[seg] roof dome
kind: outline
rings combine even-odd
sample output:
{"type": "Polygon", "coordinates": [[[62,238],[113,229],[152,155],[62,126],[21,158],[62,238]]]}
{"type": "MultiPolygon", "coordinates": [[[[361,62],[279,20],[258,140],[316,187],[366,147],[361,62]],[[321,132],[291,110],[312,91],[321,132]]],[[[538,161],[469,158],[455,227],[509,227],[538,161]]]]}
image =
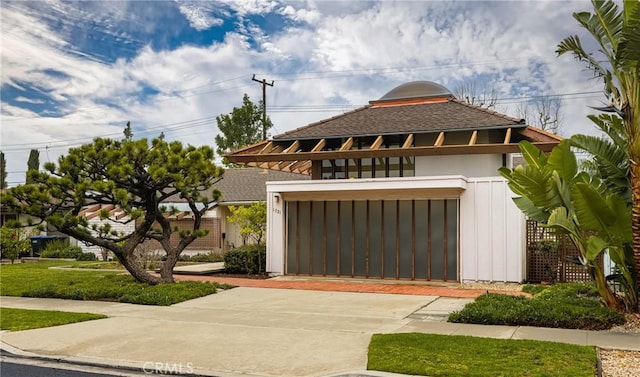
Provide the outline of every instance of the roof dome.
{"type": "Polygon", "coordinates": [[[428,81],[414,81],[400,85],[388,92],[377,101],[386,101],[418,98],[439,97],[446,96],[448,97],[454,95],[445,87],[436,83],[428,81]]]}

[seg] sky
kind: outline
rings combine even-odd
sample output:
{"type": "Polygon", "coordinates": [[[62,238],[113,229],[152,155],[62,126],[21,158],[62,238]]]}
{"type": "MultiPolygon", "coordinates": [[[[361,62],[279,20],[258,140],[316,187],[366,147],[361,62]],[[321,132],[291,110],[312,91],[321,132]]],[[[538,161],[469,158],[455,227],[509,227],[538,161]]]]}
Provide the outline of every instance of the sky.
{"type": "Polygon", "coordinates": [[[498,100],[495,110],[520,118],[519,109],[544,95],[562,99],[560,134],[596,133],[585,116],[606,102],[600,81],[569,55],[557,57],[555,51],[558,41],[577,33],[590,51],[596,51],[588,36],[572,17],[573,12],[591,10],[590,1],[261,1],[255,0],[181,1],[1,1],[0,6],[0,45],[1,67],[0,148],[5,154],[9,186],[23,183],[30,148],[40,150],[40,163],[54,162],[71,147],[89,142],[96,137],[120,138],[127,121],[131,122],[135,137],[153,138],[163,132],[167,140],[179,140],[189,145],[213,145],[218,131],[215,118],[241,105],[244,92],[255,102],[262,99],[262,86],[251,78],[275,83],[267,89],[267,111],[274,124],[273,135],[365,105],[402,83],[418,80],[436,81],[453,91],[459,85],[473,83],[479,88],[494,87],[498,100]]]}

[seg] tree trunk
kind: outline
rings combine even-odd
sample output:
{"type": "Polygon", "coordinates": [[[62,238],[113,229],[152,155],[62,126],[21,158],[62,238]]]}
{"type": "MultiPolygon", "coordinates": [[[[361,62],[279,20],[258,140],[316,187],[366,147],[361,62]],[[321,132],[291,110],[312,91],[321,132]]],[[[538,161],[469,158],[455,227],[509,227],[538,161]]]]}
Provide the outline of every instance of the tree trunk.
{"type": "Polygon", "coordinates": [[[589,265],[588,268],[593,279],[597,289],[601,297],[604,302],[605,306],[619,310],[624,311],[624,305],[619,301],[606,280],[604,274],[602,270],[599,266],[593,265],[589,265]]]}
{"type": "MultiPolygon", "coordinates": [[[[631,165],[631,177],[632,199],[632,220],[633,242],[633,256],[635,275],[636,293],[640,292],[640,168],[639,161],[634,161],[639,159],[632,156],[631,165]]],[[[637,312],[640,311],[640,307],[637,305],[633,310],[637,312]]]]}
{"type": "Polygon", "coordinates": [[[137,256],[133,253],[117,253],[116,256],[123,265],[132,276],[139,282],[148,284],[152,285],[156,285],[163,282],[161,279],[148,273],[137,256]]]}
{"type": "Polygon", "coordinates": [[[167,256],[160,270],[161,280],[164,283],[174,283],[175,281],[173,277],[173,269],[178,261],[179,253],[177,250],[167,250],[165,249],[167,256]]]}

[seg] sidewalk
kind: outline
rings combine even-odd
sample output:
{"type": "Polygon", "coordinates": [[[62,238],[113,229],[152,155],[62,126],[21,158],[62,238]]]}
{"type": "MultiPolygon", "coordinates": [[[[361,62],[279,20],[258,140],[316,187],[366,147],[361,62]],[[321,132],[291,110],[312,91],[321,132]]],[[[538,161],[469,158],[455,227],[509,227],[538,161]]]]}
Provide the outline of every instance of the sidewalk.
{"type": "Polygon", "coordinates": [[[322,290],[278,289],[241,287],[167,307],[160,307],[115,303],[9,297],[0,297],[2,307],[93,312],[109,315],[106,319],[33,330],[1,333],[2,347],[9,351],[29,352],[43,357],[93,365],[98,364],[141,369],[152,364],[191,366],[195,374],[223,376],[325,376],[346,374],[367,376],[374,373],[365,372],[369,339],[373,333],[415,332],[500,338],[545,340],[620,349],[640,350],[640,335],[597,331],[456,324],[444,322],[447,312],[461,308],[470,299],[419,295],[338,292],[322,290]]]}

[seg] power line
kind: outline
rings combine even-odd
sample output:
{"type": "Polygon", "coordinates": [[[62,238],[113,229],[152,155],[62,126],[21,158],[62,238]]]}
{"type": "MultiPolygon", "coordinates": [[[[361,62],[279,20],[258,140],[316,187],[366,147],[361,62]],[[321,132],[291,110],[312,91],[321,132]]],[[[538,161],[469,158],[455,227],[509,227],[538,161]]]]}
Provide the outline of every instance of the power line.
{"type": "MultiPolygon", "coordinates": [[[[179,96],[175,94],[167,98],[160,99],[153,102],[154,104],[177,100],[205,94],[217,93],[246,87],[250,86],[247,84],[221,89],[216,89],[187,95],[179,96]]],[[[68,113],[88,113],[98,111],[108,111],[118,107],[119,106],[112,106],[104,105],[102,106],[98,106],[86,108],[80,108],[68,113]]],[[[195,89],[207,86],[220,84],[226,82],[236,80],[247,76],[244,75],[233,78],[216,82],[211,84],[202,85],[198,87],[176,91],[173,93],[179,93],[191,91],[195,89]]],[[[12,119],[4,120],[2,122],[13,122],[22,120],[39,119],[38,117],[12,117],[12,119]]]]}
{"type": "MultiPolygon", "coordinates": [[[[1,150],[10,152],[23,151],[38,148],[57,149],[80,145],[84,142],[90,141],[97,137],[114,137],[119,136],[121,132],[97,136],[60,140],[51,142],[23,143],[3,145],[1,150]]],[[[305,105],[271,106],[271,112],[276,113],[308,113],[331,112],[343,111],[363,106],[346,104],[342,105],[330,104],[321,104],[317,105],[305,105]]],[[[147,135],[158,131],[171,132],[208,125],[217,118],[215,116],[201,118],[166,124],[148,128],[143,131],[138,132],[138,135],[147,135]]],[[[523,100],[545,98],[551,97],[569,100],[589,98],[602,93],[601,91],[584,91],[580,92],[564,93],[542,95],[515,97],[508,97],[496,99],[501,104],[519,103],[523,100]]]]}
{"type": "MultiPolygon", "coordinates": [[[[66,139],[50,142],[45,142],[21,144],[15,144],[2,147],[3,151],[9,151],[13,152],[34,149],[34,146],[38,145],[42,148],[52,149],[65,148],[83,144],[85,142],[90,141],[96,138],[102,138],[115,137],[121,135],[121,131],[117,133],[107,134],[97,136],[71,139],[66,139]],[[28,145],[31,147],[19,147],[23,145],[28,145]]],[[[193,128],[208,125],[210,125],[215,116],[174,123],[152,127],[143,131],[137,132],[137,135],[146,135],[154,133],[160,130],[166,133],[172,132],[189,128],[193,128]],[[174,127],[166,128],[173,125],[174,127]]]]}

